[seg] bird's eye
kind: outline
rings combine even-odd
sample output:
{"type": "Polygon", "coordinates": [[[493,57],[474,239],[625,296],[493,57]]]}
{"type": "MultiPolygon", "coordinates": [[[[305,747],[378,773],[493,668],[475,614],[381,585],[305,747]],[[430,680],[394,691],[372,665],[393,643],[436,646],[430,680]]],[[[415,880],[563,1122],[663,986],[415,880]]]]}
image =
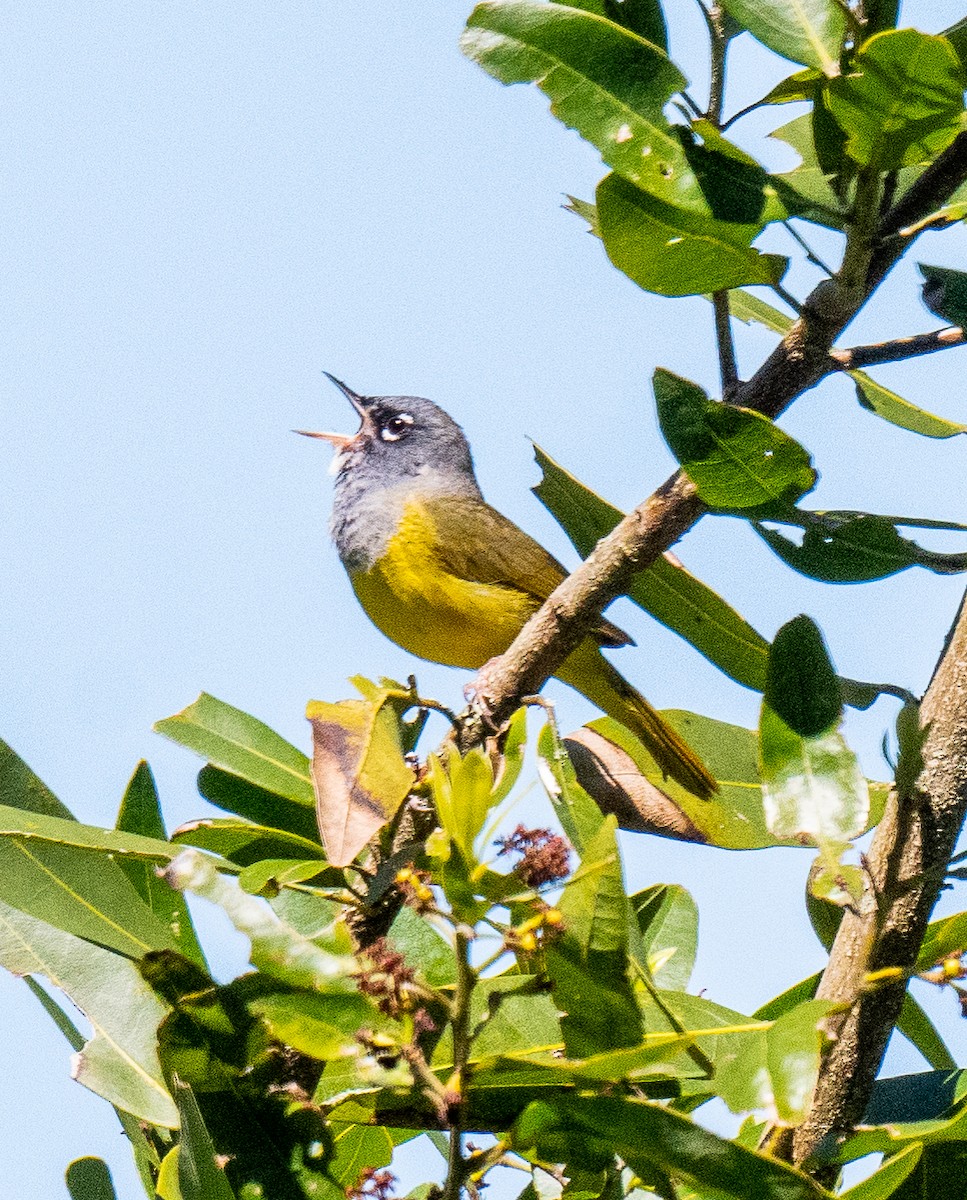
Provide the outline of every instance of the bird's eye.
{"type": "Polygon", "coordinates": [[[413,424],[413,417],[408,413],[399,413],[389,418],[381,428],[381,437],[386,441],[395,441],[400,439],[403,435],[413,424]]]}

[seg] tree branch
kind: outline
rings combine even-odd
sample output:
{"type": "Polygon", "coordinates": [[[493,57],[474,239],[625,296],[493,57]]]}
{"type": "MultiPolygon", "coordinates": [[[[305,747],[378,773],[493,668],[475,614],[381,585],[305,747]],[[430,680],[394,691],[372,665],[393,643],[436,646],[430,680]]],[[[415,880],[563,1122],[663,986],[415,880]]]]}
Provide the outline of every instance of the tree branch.
{"type": "Polygon", "coordinates": [[[967,336],[962,328],[951,326],[935,331],[891,340],[878,344],[831,350],[830,355],[837,369],[849,371],[873,365],[903,360],[939,351],[948,348],[965,344],[967,336]]]}
{"type": "MultiPolygon", "coordinates": [[[[648,567],[706,512],[691,483],[678,471],[617,526],[529,620],[506,652],[479,673],[473,690],[481,702],[464,723],[461,746],[481,741],[494,726],[506,722],[524,695],[538,692],[612,600],[623,592],[631,575],[648,567]]],[[[932,213],[967,177],[967,133],[962,133],[886,213],[874,238],[863,228],[860,250],[851,252],[848,274],[821,281],[804,302],[802,313],[753,377],[737,387],[733,402],[775,419],[798,396],[811,388],[834,369],[841,369],[829,353],[832,345],[918,234],[905,239],[891,235],[932,213]],[[866,282],[856,278],[861,258],[866,282]]]]}
{"type": "Polygon", "coordinates": [[[909,797],[892,794],[867,856],[868,882],[860,906],[844,914],[817,996],[848,1007],[833,1030],[835,1038],[823,1062],[810,1114],[792,1137],[792,1159],[801,1164],[814,1155],[825,1138],[848,1130],[861,1120],[890,1035],[900,1011],[907,985],[906,974],[916,962],[922,940],[967,812],[967,604],[962,606],[921,707],[921,725],[926,731],[921,772],[909,797]],[[899,974],[897,982],[865,990],[869,973],[894,967],[899,974]]]}

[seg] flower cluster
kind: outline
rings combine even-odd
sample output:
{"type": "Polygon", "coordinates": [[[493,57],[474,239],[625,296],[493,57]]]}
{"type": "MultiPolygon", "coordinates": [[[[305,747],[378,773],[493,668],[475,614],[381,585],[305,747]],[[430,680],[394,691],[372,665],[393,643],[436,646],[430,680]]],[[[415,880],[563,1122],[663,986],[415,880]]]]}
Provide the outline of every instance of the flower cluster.
{"type": "Polygon", "coordinates": [[[543,885],[559,881],[568,875],[570,868],[570,846],[563,837],[546,829],[527,829],[520,823],[511,835],[497,839],[495,843],[499,848],[499,856],[513,852],[521,855],[520,861],[515,865],[514,870],[528,887],[536,889],[543,885]]]}

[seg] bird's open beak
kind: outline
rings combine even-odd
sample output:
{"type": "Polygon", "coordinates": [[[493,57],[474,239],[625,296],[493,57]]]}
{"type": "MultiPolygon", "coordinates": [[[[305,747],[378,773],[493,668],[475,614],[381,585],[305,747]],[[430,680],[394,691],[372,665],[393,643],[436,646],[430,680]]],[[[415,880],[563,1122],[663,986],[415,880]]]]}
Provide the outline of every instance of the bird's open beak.
{"type": "Polygon", "coordinates": [[[335,449],[338,455],[342,453],[355,444],[371,425],[372,420],[369,414],[367,398],[356,393],[345,384],[327,372],[323,372],[330,381],[337,386],[350,402],[361,418],[361,425],[356,434],[351,436],[330,432],[319,432],[300,430],[292,431],[302,435],[328,441],[335,449]]]}

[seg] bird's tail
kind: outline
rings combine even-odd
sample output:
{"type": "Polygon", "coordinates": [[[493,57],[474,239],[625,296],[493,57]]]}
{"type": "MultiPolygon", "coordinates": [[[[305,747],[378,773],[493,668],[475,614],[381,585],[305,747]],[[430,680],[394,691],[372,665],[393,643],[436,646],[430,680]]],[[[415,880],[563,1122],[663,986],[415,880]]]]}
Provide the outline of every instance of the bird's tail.
{"type": "Polygon", "coordinates": [[[557,677],[574,688],[611,717],[627,727],[645,746],[663,772],[694,794],[707,799],[718,790],[718,783],[695,752],[649,703],[604,657],[596,644],[589,638],[575,650],[556,673],[557,677]]]}

